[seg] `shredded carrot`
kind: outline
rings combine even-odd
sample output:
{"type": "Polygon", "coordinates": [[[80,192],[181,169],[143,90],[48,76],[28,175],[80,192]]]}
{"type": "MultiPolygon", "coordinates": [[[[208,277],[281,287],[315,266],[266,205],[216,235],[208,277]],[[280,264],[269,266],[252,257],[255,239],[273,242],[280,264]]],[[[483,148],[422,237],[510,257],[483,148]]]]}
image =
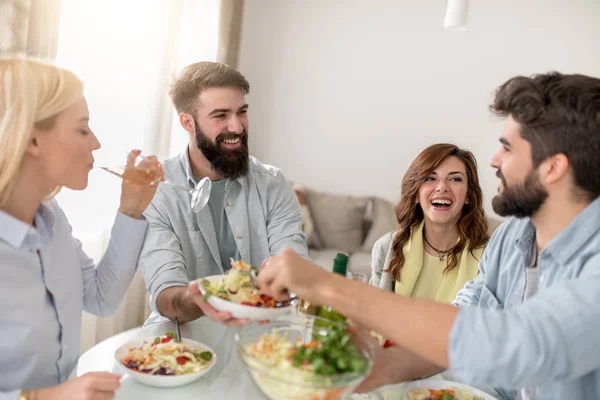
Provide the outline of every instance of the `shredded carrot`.
{"type": "Polygon", "coordinates": [[[334,400],[339,398],[342,394],[344,390],[345,389],[333,389],[328,391],[323,399],[324,400],[334,400]]]}
{"type": "Polygon", "coordinates": [[[317,343],[313,338],[309,343],[301,345],[303,346],[301,347],[308,348],[315,348],[319,345],[317,343]]]}

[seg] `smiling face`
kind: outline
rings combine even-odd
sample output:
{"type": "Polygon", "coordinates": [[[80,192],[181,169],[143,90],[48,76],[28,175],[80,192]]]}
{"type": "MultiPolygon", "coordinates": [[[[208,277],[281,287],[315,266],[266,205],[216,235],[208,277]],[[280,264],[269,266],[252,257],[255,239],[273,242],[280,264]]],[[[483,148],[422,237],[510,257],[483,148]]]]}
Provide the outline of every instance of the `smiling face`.
{"type": "Polygon", "coordinates": [[[248,106],[245,101],[245,97],[241,89],[236,87],[217,87],[203,90],[199,97],[198,106],[194,120],[195,136],[196,145],[200,151],[211,164],[213,169],[225,177],[234,179],[247,174],[249,163],[248,134],[248,119],[247,112],[248,106]]]}
{"type": "Polygon", "coordinates": [[[500,140],[502,147],[492,158],[491,166],[497,169],[496,175],[500,180],[498,188],[498,193],[492,200],[493,209],[500,216],[530,217],[538,211],[544,203],[549,194],[540,181],[538,169],[533,167],[530,143],[521,137],[519,124],[510,115],[507,119],[504,131],[500,140]]]}
{"type": "Polygon", "coordinates": [[[81,190],[86,188],[88,183],[88,174],[93,167],[94,159],[92,152],[100,148],[100,143],[89,127],[89,112],[86,99],[82,98],[56,116],[53,125],[48,129],[35,128],[32,140],[27,151],[38,161],[40,173],[46,177],[50,187],[64,186],[74,190],[81,190]]]}
{"type": "Polygon", "coordinates": [[[424,217],[431,222],[441,224],[456,224],[462,214],[463,206],[465,205],[468,188],[467,172],[464,163],[458,158],[454,156],[450,156],[443,160],[429,175],[426,180],[420,187],[418,193],[418,202],[423,210],[424,217]]]}

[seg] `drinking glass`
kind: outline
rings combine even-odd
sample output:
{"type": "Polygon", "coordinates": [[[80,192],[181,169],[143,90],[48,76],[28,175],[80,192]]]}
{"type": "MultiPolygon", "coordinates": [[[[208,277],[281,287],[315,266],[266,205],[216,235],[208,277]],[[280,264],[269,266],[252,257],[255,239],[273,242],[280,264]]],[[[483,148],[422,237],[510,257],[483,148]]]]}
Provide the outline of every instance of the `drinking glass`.
{"type": "Polygon", "coordinates": [[[156,185],[160,183],[167,184],[176,189],[185,191],[189,193],[191,197],[190,202],[190,206],[194,212],[198,212],[205,206],[209,199],[211,188],[211,180],[207,177],[204,178],[192,189],[172,183],[172,182],[160,176],[158,171],[154,168],[149,168],[141,164],[147,159],[139,154],[134,161],[134,165],[130,167],[129,166],[111,167],[101,166],[100,168],[131,183],[141,185],[156,185]]]}
{"type": "Polygon", "coordinates": [[[362,283],[368,283],[367,275],[364,273],[358,272],[354,272],[348,271],[347,275],[347,279],[348,278],[352,280],[358,281],[362,283]]]}

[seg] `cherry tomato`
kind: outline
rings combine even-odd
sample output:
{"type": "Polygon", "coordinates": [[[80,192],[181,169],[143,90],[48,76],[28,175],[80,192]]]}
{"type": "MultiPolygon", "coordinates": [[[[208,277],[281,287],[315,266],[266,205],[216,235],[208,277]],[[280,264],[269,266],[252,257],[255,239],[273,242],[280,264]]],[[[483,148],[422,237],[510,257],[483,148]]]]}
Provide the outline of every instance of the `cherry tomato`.
{"type": "Polygon", "coordinates": [[[183,356],[179,356],[175,358],[177,359],[176,360],[179,365],[183,365],[186,364],[189,359],[187,357],[183,356]]]}

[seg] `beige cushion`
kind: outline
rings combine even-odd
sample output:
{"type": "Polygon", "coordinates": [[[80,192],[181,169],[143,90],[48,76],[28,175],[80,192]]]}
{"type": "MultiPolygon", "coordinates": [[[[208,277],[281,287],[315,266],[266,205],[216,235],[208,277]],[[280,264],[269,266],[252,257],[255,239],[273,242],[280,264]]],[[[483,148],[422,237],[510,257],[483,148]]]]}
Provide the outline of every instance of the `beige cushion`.
{"type": "Polygon", "coordinates": [[[386,200],[377,197],[373,199],[372,210],[372,224],[364,241],[362,247],[362,251],[368,252],[370,253],[376,241],[386,233],[396,229],[397,222],[394,210],[394,204],[386,200]]]}
{"type": "Polygon", "coordinates": [[[303,223],[302,229],[306,236],[306,242],[311,244],[314,230],[314,223],[310,214],[310,210],[306,204],[301,204],[300,207],[303,223]]]}
{"type": "Polygon", "coordinates": [[[317,235],[314,234],[314,224],[310,210],[306,202],[306,198],[305,189],[301,185],[291,183],[292,186],[296,194],[300,207],[302,217],[303,221],[303,225],[302,229],[306,236],[306,242],[309,247],[315,247],[320,248],[320,243],[318,239],[317,235]]]}
{"type": "Polygon", "coordinates": [[[366,207],[370,198],[334,194],[306,189],[306,198],[314,221],[315,229],[321,242],[323,248],[334,249],[339,249],[345,252],[352,253],[360,248],[364,237],[363,228],[366,207]]]}

